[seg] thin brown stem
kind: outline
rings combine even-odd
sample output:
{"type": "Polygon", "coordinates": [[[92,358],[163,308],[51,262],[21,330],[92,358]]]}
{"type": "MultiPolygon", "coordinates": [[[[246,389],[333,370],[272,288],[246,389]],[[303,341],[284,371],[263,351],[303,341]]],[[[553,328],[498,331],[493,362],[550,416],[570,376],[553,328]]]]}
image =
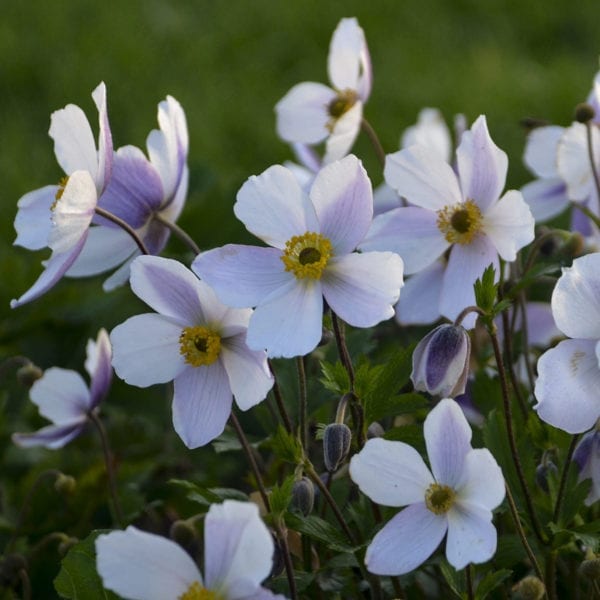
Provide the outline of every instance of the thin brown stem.
{"type": "Polygon", "coordinates": [[[474,306],[469,306],[462,310],[457,317],[453,323],[455,326],[459,326],[467,315],[475,311],[479,316],[484,316],[487,314],[482,309],[478,307],[473,305],[474,306]]]}
{"type": "Polygon", "coordinates": [[[299,397],[299,415],[300,437],[305,454],[308,456],[309,445],[308,418],[308,405],[306,374],[305,370],[304,357],[299,355],[296,360],[298,375],[299,397]]]}
{"type": "Polygon", "coordinates": [[[553,522],[557,524],[560,517],[560,514],[565,494],[568,475],[575,449],[579,440],[580,435],[574,435],[569,446],[564,465],[562,471],[553,514],[553,522]]]}
{"type": "Polygon", "coordinates": [[[468,600],[474,600],[475,597],[473,585],[472,568],[472,564],[468,564],[465,568],[465,577],[467,593],[468,600]]]}
{"type": "Polygon", "coordinates": [[[595,160],[593,149],[592,128],[594,126],[591,121],[587,121],[585,125],[586,129],[588,152],[592,174],[598,196],[600,197],[600,178],[598,172],[597,166],[595,160]]]}
{"type": "MultiPolygon", "coordinates": [[[[504,350],[506,357],[506,361],[509,377],[519,405],[522,414],[524,418],[527,416],[527,406],[521,392],[520,385],[515,372],[512,351],[512,328],[510,324],[507,311],[506,310],[501,313],[504,334],[503,338],[504,350]]],[[[524,351],[526,354],[527,350],[525,347],[524,351]]]]}
{"type": "Polygon", "coordinates": [[[114,223],[130,235],[138,247],[141,253],[148,256],[150,253],[134,229],[126,222],[115,215],[96,205],[95,211],[98,215],[114,223]]]}
{"type": "Polygon", "coordinates": [[[283,399],[276,375],[273,366],[272,361],[269,360],[268,362],[270,370],[273,375],[274,379],[274,384],[272,389],[276,402],[278,409],[280,415],[287,433],[292,433],[293,430],[292,423],[284,403],[283,399]]]}
{"type": "Polygon", "coordinates": [[[374,129],[367,120],[363,117],[361,121],[361,127],[369,139],[371,143],[379,161],[382,168],[385,168],[386,155],[384,150],[376,133],[374,129]]]}
{"type": "Polygon", "coordinates": [[[336,343],[341,361],[348,375],[350,384],[350,391],[354,393],[354,370],[351,359],[346,346],[343,322],[339,320],[336,314],[332,310],[331,315],[336,343]]]}
{"type": "Polygon", "coordinates": [[[157,221],[167,228],[195,254],[198,255],[201,251],[200,249],[188,233],[175,223],[168,220],[158,213],[155,213],[152,218],[157,221]]]}

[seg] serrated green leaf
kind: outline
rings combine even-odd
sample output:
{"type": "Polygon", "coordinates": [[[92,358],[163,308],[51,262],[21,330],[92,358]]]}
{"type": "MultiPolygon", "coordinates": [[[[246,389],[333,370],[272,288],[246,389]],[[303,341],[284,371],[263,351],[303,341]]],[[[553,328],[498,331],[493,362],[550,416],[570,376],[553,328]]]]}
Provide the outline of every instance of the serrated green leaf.
{"type": "Polygon", "coordinates": [[[326,361],[321,361],[320,365],[323,376],[319,379],[325,388],[336,394],[341,395],[349,391],[350,385],[348,375],[340,360],[335,363],[330,363],[326,361]]]}
{"type": "Polygon", "coordinates": [[[557,538],[555,538],[555,547],[563,546],[571,543],[574,539],[577,540],[594,552],[596,552],[600,544],[600,521],[595,521],[594,523],[583,526],[570,529],[560,528],[553,523],[549,523],[548,527],[557,538]]]}
{"type": "Polygon", "coordinates": [[[101,579],[97,572],[96,567],[95,540],[100,534],[109,532],[109,530],[95,530],[88,537],[71,547],[61,562],[61,569],[54,581],[54,586],[57,593],[63,598],[71,600],[117,600],[118,596],[111,592],[104,590],[101,579]]]}
{"type": "Polygon", "coordinates": [[[340,552],[353,552],[357,549],[350,545],[344,533],[340,531],[328,522],[314,515],[310,515],[306,517],[301,517],[295,514],[287,512],[285,516],[286,525],[291,529],[306,535],[311,538],[324,544],[333,551],[340,552]]]}
{"type": "Polygon", "coordinates": [[[278,516],[284,513],[287,509],[290,503],[292,496],[292,491],[296,475],[292,474],[283,481],[281,485],[274,485],[271,492],[269,499],[272,514],[278,516]]]}
{"type": "Polygon", "coordinates": [[[268,443],[276,456],[282,460],[296,465],[301,463],[303,460],[303,452],[302,447],[298,439],[292,434],[287,432],[283,426],[279,425],[275,434],[268,443]]]}
{"type": "Polygon", "coordinates": [[[476,600],[483,600],[497,587],[504,581],[512,575],[512,571],[507,569],[501,569],[501,570],[489,572],[485,575],[478,585],[475,594],[476,600]]]}
{"type": "Polygon", "coordinates": [[[248,496],[239,490],[231,488],[218,488],[220,487],[207,488],[200,486],[186,480],[171,479],[168,483],[185,490],[187,499],[205,506],[215,503],[220,503],[227,499],[243,501],[248,501],[248,496]]]}
{"type": "Polygon", "coordinates": [[[491,313],[494,307],[497,294],[498,284],[494,283],[495,273],[495,269],[491,263],[485,270],[481,278],[477,279],[474,285],[475,298],[477,306],[487,313],[491,313]]]}
{"type": "Polygon", "coordinates": [[[414,392],[404,394],[394,395],[375,403],[370,403],[370,410],[368,418],[368,422],[376,421],[384,417],[412,413],[428,406],[428,400],[421,394],[414,392]]]}

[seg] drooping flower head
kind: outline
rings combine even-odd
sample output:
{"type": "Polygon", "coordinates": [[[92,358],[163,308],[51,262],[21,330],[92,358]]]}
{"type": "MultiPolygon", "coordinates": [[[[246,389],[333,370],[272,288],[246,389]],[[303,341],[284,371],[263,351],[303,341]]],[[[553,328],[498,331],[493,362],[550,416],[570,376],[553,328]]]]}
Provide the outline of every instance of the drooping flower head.
{"type": "Polygon", "coordinates": [[[368,440],[362,450],[351,459],[350,475],[361,491],[377,503],[388,506],[408,506],[387,523],[375,536],[367,549],[365,563],[370,572],[381,575],[399,575],[407,573],[418,567],[432,554],[447,533],[446,556],[449,563],[457,569],[463,569],[467,564],[487,562],[496,551],[497,534],[492,522],[492,510],[502,502],[505,491],[502,473],[494,458],[487,449],[473,449],[470,444],[471,430],[461,409],[455,401],[444,398],[428,415],[424,424],[424,433],[431,472],[416,450],[405,443],[377,438],[368,440]]]}
{"type": "Polygon", "coordinates": [[[233,396],[241,410],[246,410],[264,399],[273,382],[264,351],[249,349],[246,345],[246,331],[252,310],[246,309],[231,309],[221,303],[207,284],[199,279],[187,268],[175,260],[151,256],[140,256],[131,265],[131,286],[134,293],[157,312],[133,316],[110,332],[113,349],[113,364],[117,375],[132,385],[143,387],[174,380],[173,415],[174,428],[186,445],[191,449],[206,444],[222,433],[231,411],[233,396]]]}
{"type": "Polygon", "coordinates": [[[311,82],[298,83],[276,105],[278,135],[285,141],[309,144],[317,144],[326,140],[325,164],[343,157],[349,152],[360,129],[364,104],[370,95],[372,82],[372,73],[369,53],[363,31],[355,18],[345,18],[340,21],[333,35],[329,49],[328,70],[332,88],[322,84],[311,82]]]}
{"type": "Polygon", "coordinates": [[[107,332],[101,328],[95,341],[89,340],[87,346],[87,358],[85,367],[91,379],[89,388],[78,372],[55,367],[46,370],[41,378],[35,381],[30,391],[31,401],[38,406],[40,414],[54,423],[32,433],[14,433],[12,437],[13,442],[22,447],[43,446],[50,449],[60,448],[79,435],[86,426],[91,412],[95,410],[106,395],[112,381],[111,348],[107,332]]]}
{"type": "MultiPolygon", "coordinates": [[[[473,285],[491,263],[499,274],[499,257],[509,261],[515,260],[517,251],[534,238],[534,220],[520,193],[512,189],[500,197],[505,181],[507,169],[507,156],[491,141],[484,116],[480,116],[469,130],[464,133],[457,151],[457,175],[450,165],[424,147],[416,145],[387,156],[385,174],[386,182],[413,205],[398,208],[376,217],[366,239],[358,246],[363,250],[392,250],[404,258],[407,274],[416,273],[435,264],[437,260],[448,252],[448,263],[441,273],[442,277],[439,310],[441,314],[452,320],[466,307],[475,303],[473,285]]],[[[462,323],[468,328],[474,325],[476,318],[472,313],[462,323]]]]}
{"type": "Polygon", "coordinates": [[[53,251],[50,258],[43,262],[44,270],[33,286],[18,299],[12,300],[11,307],[20,306],[37,298],[53,287],[69,269],[81,253],[88,238],[95,208],[111,177],[113,152],[111,135],[107,112],[105,84],[101,83],[91,94],[99,112],[99,127],[98,148],[95,143],[90,125],[83,111],[76,105],[70,104],[52,114],[49,134],[53,138],[55,155],[66,176],[59,185],[49,185],[24,195],[18,202],[18,212],[14,223],[17,234],[14,244],[32,250],[38,250],[48,247],[53,251]]]}
{"type": "Polygon", "coordinates": [[[267,248],[232,244],[202,253],[194,261],[192,269],[213,288],[222,302],[235,307],[256,307],[248,325],[248,343],[251,348],[267,350],[268,355],[290,357],[307,354],[317,346],[322,333],[323,297],[337,315],[353,326],[370,327],[393,315],[393,306],[399,297],[403,267],[401,258],[392,252],[353,252],[369,228],[373,212],[371,184],[366,172],[357,158],[352,155],[323,167],[317,176],[307,196],[293,174],[281,165],[272,166],[259,176],[251,177],[239,191],[234,209],[237,216],[251,232],[271,246],[267,248]]]}
{"type": "Polygon", "coordinates": [[[127,600],[284,600],[284,596],[276,594],[261,586],[261,582],[268,576],[272,568],[274,546],[271,534],[260,518],[257,505],[227,499],[224,503],[211,505],[205,520],[204,545],[204,578],[190,556],[176,543],[160,536],[144,532],[132,526],[123,531],[116,531],[98,536],[96,542],[97,568],[105,588],[115,592],[127,600]]]}

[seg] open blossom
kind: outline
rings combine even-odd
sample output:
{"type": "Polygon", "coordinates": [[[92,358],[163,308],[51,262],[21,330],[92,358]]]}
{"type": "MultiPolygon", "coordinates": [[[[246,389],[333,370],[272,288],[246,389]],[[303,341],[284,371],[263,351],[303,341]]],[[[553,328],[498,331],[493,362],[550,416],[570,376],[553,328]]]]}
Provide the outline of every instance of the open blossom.
{"type": "Polygon", "coordinates": [[[99,136],[97,149],[89,123],[82,110],[78,106],[70,104],[52,114],[49,135],[53,138],[55,155],[66,176],[59,185],[49,185],[24,195],[18,202],[18,212],[14,222],[17,235],[14,244],[34,251],[49,247],[52,251],[50,258],[43,262],[44,270],[32,287],[19,298],[10,302],[13,308],[34,300],[53,287],[69,269],[81,253],[88,238],[96,206],[111,177],[113,148],[107,112],[105,84],[101,83],[91,94],[99,112],[99,136]]]}
{"type": "Polygon", "coordinates": [[[192,269],[213,288],[222,302],[235,307],[256,307],[249,324],[247,341],[251,348],[266,349],[269,356],[293,357],[309,353],[317,346],[322,334],[323,297],[333,312],[355,327],[369,327],[391,317],[402,286],[403,265],[400,257],[392,252],[353,252],[369,228],[373,212],[371,183],[358,158],[351,155],[320,170],[307,196],[291,171],[279,165],[272,166],[259,176],[251,177],[239,191],[234,210],[247,229],[272,247],[267,248],[232,244],[202,253],[194,261],[192,269]]]}
{"type": "Polygon", "coordinates": [[[106,395],[112,381],[111,348],[107,332],[101,328],[95,341],[89,340],[87,346],[87,358],[85,367],[91,379],[89,388],[80,374],[74,371],[55,367],[46,370],[41,378],[35,381],[30,391],[31,401],[38,406],[40,414],[52,421],[52,424],[32,433],[15,433],[12,437],[13,442],[22,447],[43,446],[50,449],[60,448],[79,435],[86,426],[91,412],[95,410],[106,395]]]}
{"type": "MultiPolygon", "coordinates": [[[[136,146],[124,146],[115,152],[111,179],[99,202],[99,206],[122,220],[135,230],[150,254],[158,255],[166,245],[170,231],[165,223],[174,223],[182,211],[187,194],[188,182],[187,156],[189,143],[185,114],[180,104],[171,95],[158,104],[158,117],[159,129],[151,131],[147,139],[148,157],[136,146]]],[[[133,238],[116,224],[101,217],[96,217],[94,222],[101,226],[92,228],[87,242],[78,258],[69,270],[67,276],[78,277],[94,275],[119,267],[105,282],[104,288],[108,290],[128,280],[130,262],[141,253],[133,238]]]]}
{"type": "Polygon", "coordinates": [[[472,449],[471,444],[471,430],[460,407],[452,399],[443,399],[428,415],[424,424],[424,434],[431,472],[415,449],[405,443],[379,438],[368,440],[362,450],[351,459],[350,472],[352,479],[367,496],[377,503],[388,506],[408,506],[389,521],[375,536],[366,551],[365,561],[368,571],[381,575],[399,575],[407,573],[418,567],[432,554],[447,533],[446,556],[449,563],[458,570],[471,563],[482,563],[490,559],[496,551],[497,534],[492,522],[492,510],[502,502],[505,491],[502,473],[494,458],[487,449],[472,449]]]}
{"type": "Polygon", "coordinates": [[[571,268],[565,268],[554,289],[551,302],[553,316],[557,327],[571,339],[564,340],[541,356],[537,364],[538,376],[534,392],[538,402],[535,407],[541,419],[550,424],[571,433],[581,433],[592,428],[600,416],[600,400],[598,394],[600,383],[599,349],[600,343],[600,253],[594,253],[575,259],[571,268]]]}
{"type": "Polygon", "coordinates": [[[132,263],[130,284],[135,294],[157,312],[133,316],[110,332],[113,349],[113,365],[118,376],[130,384],[142,387],[174,380],[173,415],[174,428],[188,448],[194,448],[206,444],[222,433],[231,411],[233,395],[240,409],[246,410],[263,400],[273,383],[264,351],[250,350],[246,345],[246,331],[252,310],[230,309],[219,302],[208,285],[199,279],[187,268],[175,260],[152,256],[140,256],[132,263]]]}
{"type": "Polygon", "coordinates": [[[271,534],[260,518],[257,506],[250,503],[227,500],[221,504],[212,504],[206,516],[204,539],[204,578],[193,560],[177,543],[157,535],[144,532],[130,525],[125,531],[116,531],[98,536],[96,540],[97,569],[105,588],[128,600],[284,600],[284,596],[276,594],[261,586],[261,582],[268,576],[272,568],[274,545],[271,534]]]}
{"type": "MultiPolygon", "coordinates": [[[[377,216],[366,238],[358,247],[362,250],[391,250],[403,257],[407,274],[416,273],[437,263],[439,269],[433,275],[441,275],[441,292],[439,296],[439,313],[452,320],[466,307],[475,303],[473,285],[491,263],[499,274],[499,256],[507,261],[515,260],[517,251],[534,239],[534,220],[519,191],[511,190],[500,196],[506,180],[507,156],[492,142],[484,116],[480,116],[469,130],[464,133],[457,151],[457,174],[448,164],[426,148],[416,145],[387,156],[385,174],[386,182],[413,205],[401,207],[377,216]],[[436,261],[445,255],[449,249],[448,262],[445,267],[436,261]]],[[[476,316],[470,313],[462,323],[468,328],[474,326],[476,316]]]]}
{"type": "Polygon", "coordinates": [[[333,88],[319,83],[305,82],[296,85],[276,105],[278,135],[286,141],[310,144],[317,144],[326,140],[325,164],[343,157],[349,152],[359,132],[362,118],[363,106],[371,93],[372,73],[369,53],[363,31],[355,18],[345,18],[340,21],[333,35],[329,49],[328,66],[329,78],[333,88]]]}

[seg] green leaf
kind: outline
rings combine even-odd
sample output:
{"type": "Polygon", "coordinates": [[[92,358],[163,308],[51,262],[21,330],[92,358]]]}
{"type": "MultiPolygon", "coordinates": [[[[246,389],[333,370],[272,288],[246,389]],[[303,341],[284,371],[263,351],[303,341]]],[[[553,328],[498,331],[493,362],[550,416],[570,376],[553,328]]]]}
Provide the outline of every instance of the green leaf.
{"type": "Polygon", "coordinates": [[[369,423],[376,421],[384,417],[410,413],[420,410],[428,406],[428,400],[421,394],[414,392],[391,396],[374,403],[370,403],[370,409],[367,419],[369,423]]]}
{"type": "Polygon", "coordinates": [[[271,509],[271,513],[275,516],[279,516],[286,511],[292,497],[292,491],[296,475],[292,474],[286,478],[281,485],[274,485],[271,492],[269,499],[271,509]]]}
{"type": "Polygon", "coordinates": [[[396,427],[394,427],[385,432],[384,439],[404,442],[412,446],[421,453],[425,451],[425,446],[422,426],[415,424],[409,424],[396,427]]]}
{"type": "Polygon", "coordinates": [[[101,579],[97,572],[96,567],[95,540],[100,534],[109,532],[109,530],[95,530],[87,538],[71,547],[61,562],[61,569],[54,581],[55,590],[61,597],[71,600],[115,600],[119,597],[112,592],[104,590],[101,579]]]}
{"type": "Polygon", "coordinates": [[[268,443],[276,456],[282,460],[296,465],[301,463],[303,460],[303,452],[302,447],[298,439],[292,434],[287,432],[283,426],[279,425],[277,431],[268,443]]]}
{"type": "Polygon", "coordinates": [[[495,274],[495,269],[491,263],[485,270],[481,278],[476,280],[474,285],[475,297],[477,306],[487,313],[491,313],[494,307],[498,288],[498,284],[494,282],[495,274]]]}
{"type": "Polygon", "coordinates": [[[306,535],[311,538],[324,544],[333,551],[340,552],[353,552],[357,549],[349,545],[348,540],[343,532],[341,532],[328,522],[314,515],[303,517],[287,512],[285,516],[286,525],[291,529],[306,535]]]}
{"type": "Polygon", "coordinates": [[[168,483],[176,486],[186,491],[186,498],[191,501],[207,506],[213,503],[220,503],[227,499],[244,501],[248,501],[248,496],[242,492],[236,489],[215,487],[211,488],[206,488],[185,480],[171,479],[168,483]]]}
{"type": "Polygon", "coordinates": [[[347,372],[339,360],[335,364],[325,361],[321,361],[320,365],[323,376],[320,380],[323,384],[325,388],[340,396],[350,390],[350,384],[347,372]]]}
{"type": "Polygon", "coordinates": [[[476,600],[483,600],[497,587],[505,580],[512,575],[512,571],[507,569],[500,569],[502,570],[488,572],[479,583],[476,590],[475,595],[476,600]]]}
{"type": "Polygon", "coordinates": [[[452,591],[458,598],[462,598],[465,590],[465,583],[463,574],[459,572],[448,564],[446,560],[442,560],[440,564],[440,569],[448,585],[452,591]]]}
{"type": "Polygon", "coordinates": [[[567,526],[583,506],[584,502],[590,491],[592,483],[591,479],[586,479],[578,483],[576,469],[571,469],[569,475],[561,511],[558,526],[567,526]]]}

